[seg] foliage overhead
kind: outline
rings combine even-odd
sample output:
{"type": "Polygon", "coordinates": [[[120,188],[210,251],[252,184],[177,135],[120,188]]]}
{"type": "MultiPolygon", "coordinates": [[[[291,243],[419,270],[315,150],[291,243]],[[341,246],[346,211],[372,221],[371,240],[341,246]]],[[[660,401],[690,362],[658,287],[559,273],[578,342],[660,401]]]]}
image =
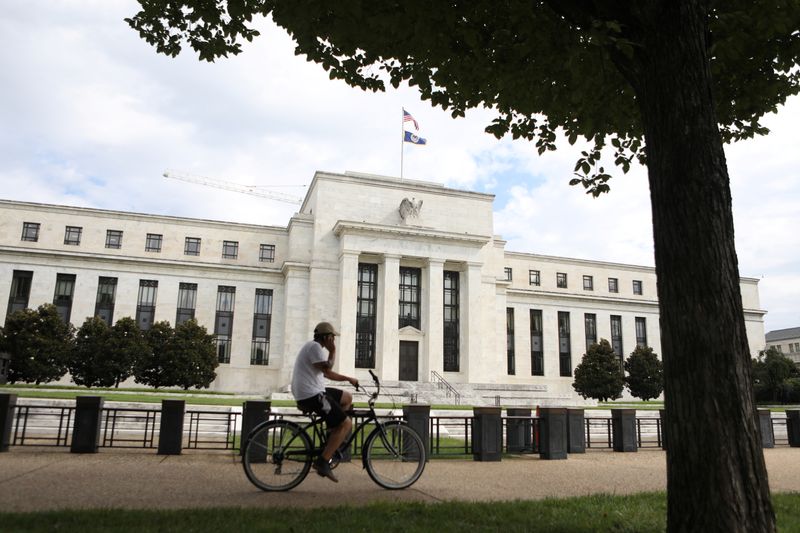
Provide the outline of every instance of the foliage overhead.
{"type": "MultiPolygon", "coordinates": [[[[288,1],[272,0],[166,0],[158,2],[139,0],[141,11],[125,21],[161,53],[174,57],[188,44],[205,62],[241,53],[243,43],[259,35],[254,19],[268,14],[296,40],[296,52],[323,66],[332,78],[366,90],[378,91],[405,82],[418,88],[422,98],[451,112],[453,117],[463,116],[469,108],[487,107],[498,114],[486,130],[499,138],[506,134],[534,141],[540,154],[556,148],[557,132],[561,131],[572,145],[581,137],[592,145],[577,161],[572,185],[581,184],[594,196],[609,190],[610,174],[600,165],[601,155],[610,152],[615,165],[627,172],[634,161],[644,162],[644,137],[636,97],[637,74],[634,57],[642,52],[642,34],[659,22],[658,4],[640,2],[481,0],[466,2],[424,2],[420,0],[377,2],[354,0],[334,4],[321,0],[288,1]]],[[[759,120],[800,90],[800,0],[709,0],[707,26],[716,115],[724,141],[731,141],[769,132],[759,120]]]]}
{"type": "Polygon", "coordinates": [[[17,311],[8,316],[0,342],[0,350],[10,353],[8,377],[10,383],[21,382],[41,384],[60,379],[66,374],[69,355],[74,344],[74,326],[61,320],[55,306],[51,304],[44,304],[36,310],[26,309],[17,311]]]}
{"type": "Polygon", "coordinates": [[[663,391],[664,387],[663,364],[650,347],[637,346],[624,363],[624,370],[628,373],[625,377],[625,383],[632,396],[639,398],[644,401],[657,398],[663,391]]]}
{"type": "Polygon", "coordinates": [[[573,387],[584,399],[591,398],[601,401],[606,401],[620,398],[624,385],[624,378],[619,359],[607,339],[602,339],[597,343],[592,344],[584,355],[581,362],[575,369],[573,387]]]}

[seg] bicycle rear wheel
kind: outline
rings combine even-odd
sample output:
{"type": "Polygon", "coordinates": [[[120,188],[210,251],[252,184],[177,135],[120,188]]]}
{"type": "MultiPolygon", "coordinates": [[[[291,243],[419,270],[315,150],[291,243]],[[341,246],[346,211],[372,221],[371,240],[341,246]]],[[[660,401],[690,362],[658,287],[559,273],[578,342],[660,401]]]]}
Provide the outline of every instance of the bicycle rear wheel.
{"type": "Polygon", "coordinates": [[[313,449],[310,440],[301,427],[292,422],[284,420],[274,420],[260,424],[249,435],[242,454],[242,461],[245,473],[250,481],[259,488],[266,491],[285,491],[294,488],[306,477],[311,466],[313,449]]]}
{"type": "Polygon", "coordinates": [[[364,445],[364,454],[365,466],[370,477],[380,486],[390,490],[407,488],[417,481],[423,472],[426,461],[425,445],[416,431],[404,423],[400,422],[390,422],[375,428],[368,437],[364,445]]]}

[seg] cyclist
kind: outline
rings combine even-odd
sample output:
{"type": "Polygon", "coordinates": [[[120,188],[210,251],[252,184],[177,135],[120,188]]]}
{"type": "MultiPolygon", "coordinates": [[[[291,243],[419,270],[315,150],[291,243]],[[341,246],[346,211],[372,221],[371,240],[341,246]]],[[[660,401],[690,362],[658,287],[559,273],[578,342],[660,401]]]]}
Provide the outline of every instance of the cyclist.
{"type": "Polygon", "coordinates": [[[358,388],[358,380],[338,373],[333,370],[336,354],[335,338],[338,334],[329,322],[320,322],[314,329],[313,340],[307,342],[300,348],[294,366],[291,389],[299,409],[305,412],[314,412],[324,420],[330,432],[326,445],[320,457],[315,460],[313,466],[319,475],[338,483],[329,463],[333,455],[344,441],[352,427],[352,422],[348,414],[352,409],[352,393],[331,387],[326,388],[324,378],[334,381],[346,381],[358,388]]]}

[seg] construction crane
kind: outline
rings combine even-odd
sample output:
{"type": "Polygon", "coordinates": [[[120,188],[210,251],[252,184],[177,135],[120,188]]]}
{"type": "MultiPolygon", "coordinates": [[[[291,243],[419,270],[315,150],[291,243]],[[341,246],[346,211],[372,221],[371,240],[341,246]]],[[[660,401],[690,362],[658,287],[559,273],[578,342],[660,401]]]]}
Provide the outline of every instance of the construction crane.
{"type": "Polygon", "coordinates": [[[163,177],[207,186],[225,190],[233,191],[283,202],[298,205],[302,205],[302,198],[297,197],[279,192],[260,190],[261,186],[245,185],[189,174],[168,170],[163,173],[163,177]]]}

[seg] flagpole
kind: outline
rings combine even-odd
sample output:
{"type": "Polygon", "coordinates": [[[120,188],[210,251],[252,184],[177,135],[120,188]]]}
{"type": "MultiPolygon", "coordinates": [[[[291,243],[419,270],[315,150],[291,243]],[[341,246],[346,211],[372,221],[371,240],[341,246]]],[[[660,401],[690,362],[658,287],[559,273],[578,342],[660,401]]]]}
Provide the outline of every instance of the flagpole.
{"type": "Polygon", "coordinates": [[[403,169],[404,147],[404,115],[403,113],[404,111],[401,107],[401,144],[400,142],[401,150],[401,163],[400,180],[404,179],[403,178],[403,169]]]}

